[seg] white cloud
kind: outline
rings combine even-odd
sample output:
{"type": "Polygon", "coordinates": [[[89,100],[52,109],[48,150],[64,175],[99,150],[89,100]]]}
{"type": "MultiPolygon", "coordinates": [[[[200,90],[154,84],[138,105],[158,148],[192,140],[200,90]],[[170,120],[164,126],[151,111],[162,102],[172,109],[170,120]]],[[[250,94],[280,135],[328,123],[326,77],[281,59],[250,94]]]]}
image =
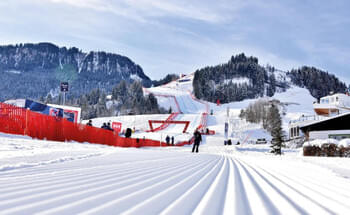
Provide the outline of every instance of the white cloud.
{"type": "Polygon", "coordinates": [[[244,5],[242,0],[236,0],[227,2],[224,0],[219,0],[215,5],[209,4],[204,1],[164,0],[40,0],[43,1],[64,4],[68,4],[75,7],[86,8],[98,11],[107,12],[126,17],[142,22],[150,21],[154,18],[169,17],[185,18],[202,21],[210,23],[221,23],[230,20],[234,15],[234,11],[240,8],[244,5]]]}
{"type": "Polygon", "coordinates": [[[243,52],[258,57],[262,64],[269,63],[281,69],[286,70],[304,65],[312,65],[333,72],[341,65],[340,69],[349,68],[348,63],[349,55],[348,31],[344,26],[349,23],[349,17],[343,13],[324,9],[329,6],[324,3],[321,9],[316,7],[323,4],[315,1],[310,7],[310,0],[303,4],[273,0],[268,3],[261,1],[227,0],[72,0],[0,0],[0,22],[3,27],[0,37],[2,43],[36,42],[43,41],[55,42],[63,46],[76,46],[85,50],[103,50],[125,55],[141,65],[145,70],[146,74],[153,73],[162,76],[171,72],[192,72],[200,67],[227,62],[232,55],[243,52]]]}
{"type": "Polygon", "coordinates": [[[203,4],[200,6],[197,4],[194,5],[189,2],[174,1],[165,1],[143,0],[126,0],[129,6],[143,12],[141,13],[148,17],[160,17],[171,16],[180,17],[203,21],[207,22],[216,23],[224,21],[225,17],[213,8],[206,8],[202,6],[206,4],[203,4]]]}

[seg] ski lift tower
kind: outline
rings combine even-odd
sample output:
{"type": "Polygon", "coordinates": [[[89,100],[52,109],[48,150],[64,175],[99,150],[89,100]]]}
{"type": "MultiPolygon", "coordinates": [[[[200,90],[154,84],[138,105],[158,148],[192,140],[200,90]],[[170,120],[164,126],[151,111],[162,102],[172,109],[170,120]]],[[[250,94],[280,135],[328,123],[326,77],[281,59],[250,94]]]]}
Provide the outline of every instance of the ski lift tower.
{"type": "Polygon", "coordinates": [[[227,108],[227,112],[225,124],[224,130],[225,138],[226,144],[228,140],[228,136],[229,122],[229,114],[230,110],[228,106],[227,108]]]}
{"type": "Polygon", "coordinates": [[[68,84],[68,82],[61,82],[60,87],[61,92],[63,92],[63,105],[65,105],[66,93],[67,91],[68,93],[68,87],[69,89],[68,84]]]}

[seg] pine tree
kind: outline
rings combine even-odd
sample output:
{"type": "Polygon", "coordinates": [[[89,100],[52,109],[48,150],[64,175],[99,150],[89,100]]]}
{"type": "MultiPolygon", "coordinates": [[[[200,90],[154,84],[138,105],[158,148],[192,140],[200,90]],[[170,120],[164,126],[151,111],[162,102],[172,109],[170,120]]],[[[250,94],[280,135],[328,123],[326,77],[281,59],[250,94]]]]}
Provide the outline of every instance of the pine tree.
{"type": "Polygon", "coordinates": [[[155,94],[150,93],[147,98],[148,102],[149,101],[151,108],[149,111],[151,112],[149,113],[159,113],[158,102],[155,96],[153,95],[155,94]]]}
{"type": "Polygon", "coordinates": [[[128,85],[126,81],[124,80],[122,80],[114,89],[113,87],[112,94],[112,99],[115,100],[119,101],[123,103],[128,99],[128,85]]]}
{"type": "Polygon", "coordinates": [[[271,142],[271,153],[273,153],[277,155],[281,155],[282,152],[281,151],[283,139],[282,120],[277,107],[275,106],[277,105],[272,104],[270,108],[270,118],[269,123],[272,129],[271,130],[272,141],[271,142]]]}
{"type": "Polygon", "coordinates": [[[51,104],[52,102],[52,98],[51,94],[48,94],[46,98],[45,104],[46,103],[47,104],[51,104]]]}
{"type": "Polygon", "coordinates": [[[61,105],[63,104],[63,93],[59,93],[58,100],[58,104],[61,105]]]}
{"type": "Polygon", "coordinates": [[[97,102],[96,109],[97,115],[98,117],[107,116],[108,112],[106,106],[106,95],[103,91],[102,93],[99,97],[98,104],[97,102]]]}
{"type": "Polygon", "coordinates": [[[273,72],[269,78],[269,84],[267,90],[267,96],[272,97],[274,94],[276,90],[276,83],[275,74],[274,76],[273,72]]]}

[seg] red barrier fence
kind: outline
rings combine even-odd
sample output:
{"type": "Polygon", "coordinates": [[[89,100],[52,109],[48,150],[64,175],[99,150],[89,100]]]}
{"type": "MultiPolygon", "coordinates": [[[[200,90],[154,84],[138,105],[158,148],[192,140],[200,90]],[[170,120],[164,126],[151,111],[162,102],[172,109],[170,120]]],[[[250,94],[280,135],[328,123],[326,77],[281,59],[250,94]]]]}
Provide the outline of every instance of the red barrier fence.
{"type": "Polygon", "coordinates": [[[207,126],[207,115],[209,114],[205,113],[202,113],[200,124],[196,129],[198,130],[205,129],[207,126]]]}
{"type": "Polygon", "coordinates": [[[206,112],[203,112],[201,117],[201,121],[200,124],[196,129],[201,131],[201,134],[208,135],[214,135],[216,131],[207,129],[207,121],[209,109],[209,106],[207,102],[204,102],[198,99],[193,95],[191,91],[188,91],[192,99],[200,103],[204,104],[206,108],[206,112]]]}
{"type": "MultiPolygon", "coordinates": [[[[173,121],[178,115],[179,113],[177,112],[175,113],[171,113],[168,118],[164,121],[163,120],[161,126],[158,127],[154,129],[151,121],[153,121],[151,120],[149,120],[150,130],[146,131],[149,132],[154,132],[162,130],[168,127],[169,126],[169,122],[173,121]]],[[[152,120],[154,121],[158,121],[160,120],[152,120]]]]}
{"type": "Polygon", "coordinates": [[[180,146],[189,145],[193,144],[194,140],[194,137],[192,137],[189,141],[185,141],[179,142],[175,145],[177,146],[180,146]]]}
{"type": "Polygon", "coordinates": [[[155,131],[155,129],[153,129],[153,125],[151,124],[156,123],[160,123],[167,124],[167,128],[169,124],[184,124],[184,128],[182,133],[186,133],[188,127],[190,123],[190,121],[178,121],[172,120],[172,121],[156,120],[149,120],[150,130],[151,131],[155,131]]]}
{"type": "Polygon", "coordinates": [[[34,138],[55,141],[68,141],[85,142],[115,146],[126,147],[167,146],[166,143],[154,140],[133,138],[127,138],[121,137],[117,134],[111,131],[85,125],[74,123],[62,118],[58,118],[30,111],[25,109],[2,103],[0,103],[0,132],[13,134],[26,135],[34,138]]]}

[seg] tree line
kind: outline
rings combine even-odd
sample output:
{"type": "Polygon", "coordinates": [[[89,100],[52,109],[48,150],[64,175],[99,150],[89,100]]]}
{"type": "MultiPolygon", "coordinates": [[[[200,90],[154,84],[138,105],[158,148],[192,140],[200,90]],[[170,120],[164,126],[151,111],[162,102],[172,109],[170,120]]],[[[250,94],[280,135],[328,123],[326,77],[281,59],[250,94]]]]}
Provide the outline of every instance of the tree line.
{"type": "Polygon", "coordinates": [[[348,89],[345,83],[340,81],[335,75],[325,72],[314,67],[304,66],[298,69],[294,69],[287,73],[291,80],[294,84],[300,87],[304,87],[310,91],[310,93],[313,97],[318,99],[325,96],[330,94],[331,92],[336,93],[345,93],[348,89]]]}
{"type": "MultiPolygon", "coordinates": [[[[66,105],[82,107],[81,116],[82,119],[87,119],[99,117],[104,117],[135,114],[155,114],[168,113],[168,111],[160,107],[156,98],[153,94],[144,95],[141,82],[136,81],[132,83],[129,83],[123,80],[112,89],[111,98],[107,99],[107,95],[105,91],[98,88],[94,89],[90,92],[82,95],[77,98],[71,97],[66,100],[66,105]]],[[[40,97],[41,102],[56,104],[62,104],[63,98],[62,94],[56,97],[52,97],[50,93],[46,98],[40,97]]]]}
{"type": "Polygon", "coordinates": [[[154,80],[152,81],[153,87],[155,87],[167,84],[180,78],[179,77],[177,74],[169,74],[167,75],[162,79],[158,80],[154,80]]]}

